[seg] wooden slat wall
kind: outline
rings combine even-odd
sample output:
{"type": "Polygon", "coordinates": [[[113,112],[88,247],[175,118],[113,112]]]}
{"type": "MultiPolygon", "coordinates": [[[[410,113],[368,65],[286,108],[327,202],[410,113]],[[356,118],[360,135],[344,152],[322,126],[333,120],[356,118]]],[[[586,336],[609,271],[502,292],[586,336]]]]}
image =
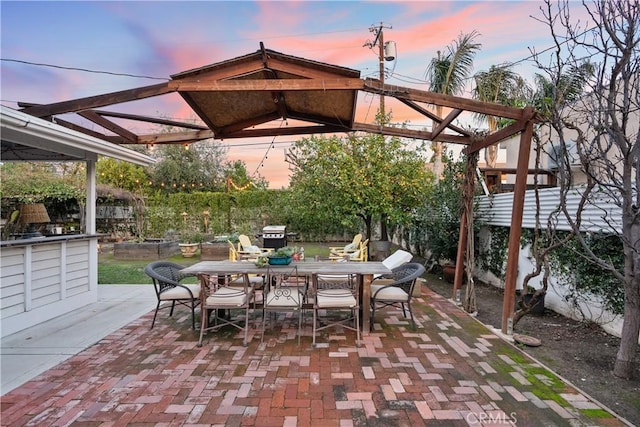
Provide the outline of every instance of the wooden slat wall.
{"type": "MultiPolygon", "coordinates": [[[[91,289],[89,264],[90,260],[89,252],[92,242],[87,239],[82,239],[2,248],[2,262],[0,266],[0,317],[3,323],[3,337],[7,331],[21,327],[22,322],[35,324],[44,319],[52,318],[69,308],[77,306],[81,301],[90,300],[96,291],[91,289]]],[[[26,323],[25,328],[32,325],[26,323]]]]}

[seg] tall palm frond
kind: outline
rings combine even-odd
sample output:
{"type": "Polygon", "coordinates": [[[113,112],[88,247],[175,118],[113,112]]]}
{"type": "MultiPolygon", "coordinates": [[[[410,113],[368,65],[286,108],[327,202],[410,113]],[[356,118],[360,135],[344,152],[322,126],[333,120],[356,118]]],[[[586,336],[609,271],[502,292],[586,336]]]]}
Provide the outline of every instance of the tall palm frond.
{"type": "MultiPolygon", "coordinates": [[[[460,34],[457,40],[454,40],[446,49],[446,54],[438,51],[437,56],[430,61],[426,71],[430,91],[450,95],[459,95],[464,89],[466,80],[470,75],[472,70],[473,60],[476,52],[481,49],[481,44],[475,40],[480,34],[475,30],[467,34],[460,34]]],[[[442,142],[437,141],[432,144],[432,148],[434,153],[434,165],[433,169],[435,176],[439,179],[442,173],[442,158],[444,151],[444,146],[442,142]]],[[[442,106],[436,107],[436,115],[442,117],[442,106]]]]}
{"type": "Polygon", "coordinates": [[[558,76],[556,83],[545,76],[539,74],[535,74],[536,92],[533,98],[535,107],[540,111],[546,114],[550,111],[551,104],[562,105],[576,101],[583,95],[587,81],[594,75],[594,65],[587,60],[579,65],[570,67],[568,71],[558,76]]]}
{"type": "MultiPolygon", "coordinates": [[[[511,70],[511,64],[498,65],[492,65],[488,71],[482,71],[475,74],[474,77],[476,85],[473,91],[473,97],[477,100],[511,106],[521,106],[526,104],[531,98],[532,92],[525,80],[519,75],[511,70]]],[[[507,122],[500,122],[498,118],[477,114],[476,117],[477,121],[488,122],[490,131],[494,131],[503,126],[507,125],[507,122]]]]}
{"type": "Polygon", "coordinates": [[[438,51],[437,57],[433,58],[430,62],[426,72],[428,79],[430,83],[429,90],[439,93],[453,95],[459,94],[464,88],[465,82],[472,72],[474,55],[481,49],[481,44],[474,41],[480,34],[475,30],[470,33],[459,35],[458,39],[448,46],[446,54],[438,51]]]}
{"type": "MultiPolygon", "coordinates": [[[[510,69],[510,64],[505,64],[500,66],[492,65],[488,71],[482,71],[475,74],[474,77],[476,85],[473,91],[473,97],[481,101],[513,106],[524,104],[530,97],[528,87],[524,79],[510,69]]],[[[509,124],[511,120],[501,120],[499,117],[477,113],[474,117],[480,122],[486,122],[491,133],[509,124]]],[[[485,160],[488,167],[496,167],[498,149],[498,145],[493,145],[486,148],[485,153],[485,160]]]]}

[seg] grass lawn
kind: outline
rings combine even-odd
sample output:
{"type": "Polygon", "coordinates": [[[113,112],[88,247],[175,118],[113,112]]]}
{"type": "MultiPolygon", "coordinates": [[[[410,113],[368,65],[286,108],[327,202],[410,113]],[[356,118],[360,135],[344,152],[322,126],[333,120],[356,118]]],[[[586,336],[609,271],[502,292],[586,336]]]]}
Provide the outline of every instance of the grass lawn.
{"type": "MultiPolygon", "coordinates": [[[[150,260],[116,260],[113,256],[113,251],[106,250],[98,256],[98,284],[152,284],[151,278],[144,273],[145,266],[151,262],[150,260]]],[[[297,243],[294,245],[304,247],[306,259],[311,259],[317,255],[323,258],[327,258],[329,251],[328,246],[340,246],[342,243],[333,243],[329,244],[319,243],[297,243]]],[[[181,254],[165,259],[181,265],[187,266],[199,262],[199,255],[192,258],[184,258],[181,254]]]]}

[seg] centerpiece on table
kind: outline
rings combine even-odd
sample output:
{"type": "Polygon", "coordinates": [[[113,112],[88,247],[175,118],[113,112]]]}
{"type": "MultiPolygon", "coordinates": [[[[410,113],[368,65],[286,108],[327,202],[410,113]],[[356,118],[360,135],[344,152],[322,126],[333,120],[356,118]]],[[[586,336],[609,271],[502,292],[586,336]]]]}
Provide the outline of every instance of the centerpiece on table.
{"type": "Polygon", "coordinates": [[[285,247],[280,248],[273,251],[266,256],[269,265],[287,265],[291,263],[293,259],[294,254],[297,253],[297,249],[293,247],[289,247],[285,246],[285,247]]]}

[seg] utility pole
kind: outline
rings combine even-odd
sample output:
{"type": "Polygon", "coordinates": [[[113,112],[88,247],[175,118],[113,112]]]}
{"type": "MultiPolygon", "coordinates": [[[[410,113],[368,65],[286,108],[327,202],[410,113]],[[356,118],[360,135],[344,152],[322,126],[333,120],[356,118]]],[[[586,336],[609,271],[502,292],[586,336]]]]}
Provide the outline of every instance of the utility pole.
{"type": "MultiPolygon", "coordinates": [[[[385,53],[385,49],[384,34],[383,29],[386,28],[391,29],[391,26],[386,26],[381,22],[376,26],[371,26],[369,29],[370,32],[375,34],[375,38],[373,42],[368,41],[363,45],[372,49],[372,48],[378,45],[379,50],[378,54],[379,64],[379,79],[381,83],[381,87],[384,86],[384,81],[385,75],[384,71],[385,53]]],[[[380,95],[380,113],[383,118],[385,114],[385,106],[384,95],[382,92],[380,95]]],[[[390,59],[392,60],[396,58],[390,59]]]]}

